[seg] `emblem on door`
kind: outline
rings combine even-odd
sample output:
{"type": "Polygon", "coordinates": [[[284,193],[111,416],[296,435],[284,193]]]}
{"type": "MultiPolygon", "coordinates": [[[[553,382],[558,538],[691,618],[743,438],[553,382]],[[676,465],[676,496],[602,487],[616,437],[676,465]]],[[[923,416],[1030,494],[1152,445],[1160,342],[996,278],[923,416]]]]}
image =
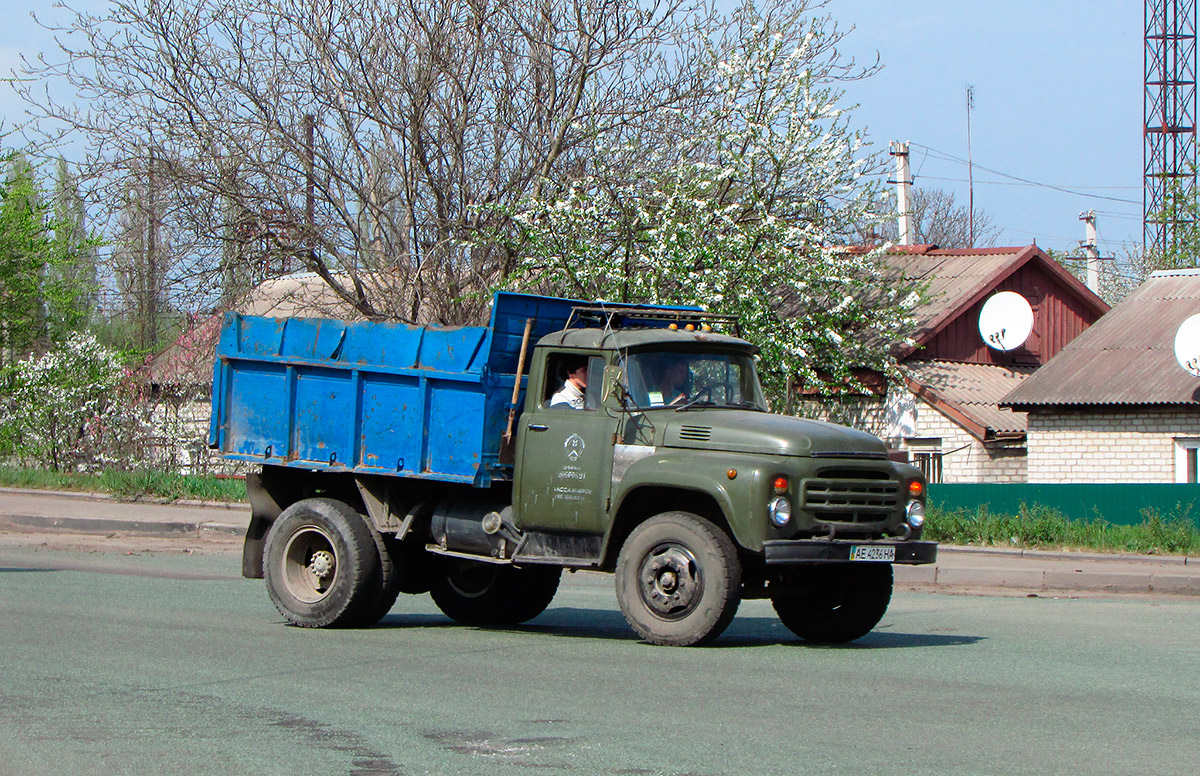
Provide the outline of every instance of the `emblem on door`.
{"type": "Polygon", "coordinates": [[[580,458],[585,446],[584,440],[577,434],[573,434],[564,441],[564,449],[567,459],[572,462],[576,462],[580,458]]]}

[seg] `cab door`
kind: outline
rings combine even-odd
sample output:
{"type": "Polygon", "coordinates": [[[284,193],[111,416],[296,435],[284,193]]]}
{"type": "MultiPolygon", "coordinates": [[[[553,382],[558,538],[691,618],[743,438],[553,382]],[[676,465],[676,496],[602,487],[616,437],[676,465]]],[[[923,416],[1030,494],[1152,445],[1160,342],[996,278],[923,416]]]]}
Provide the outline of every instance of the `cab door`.
{"type": "Polygon", "coordinates": [[[524,530],[597,534],[605,532],[607,521],[607,501],[610,495],[612,467],[612,442],[618,421],[600,406],[599,395],[605,359],[597,354],[563,350],[548,353],[533,366],[544,370],[542,385],[546,387],[536,406],[531,406],[527,397],[526,410],[521,417],[520,440],[514,498],[517,525],[524,530]],[[551,395],[563,384],[563,363],[581,355],[588,357],[588,381],[583,409],[549,406],[551,395]]]}

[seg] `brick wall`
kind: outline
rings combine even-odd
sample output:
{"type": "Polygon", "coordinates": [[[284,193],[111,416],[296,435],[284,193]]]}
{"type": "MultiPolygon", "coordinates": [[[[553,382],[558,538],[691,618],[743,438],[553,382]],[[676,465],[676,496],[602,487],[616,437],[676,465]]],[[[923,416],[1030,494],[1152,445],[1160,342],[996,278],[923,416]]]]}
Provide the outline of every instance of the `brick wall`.
{"type": "Polygon", "coordinates": [[[1193,409],[1123,407],[1119,409],[1099,409],[1068,411],[1038,411],[1029,413],[1029,481],[1034,483],[1088,482],[1175,482],[1176,437],[1200,438],[1200,413],[1193,409]]]}

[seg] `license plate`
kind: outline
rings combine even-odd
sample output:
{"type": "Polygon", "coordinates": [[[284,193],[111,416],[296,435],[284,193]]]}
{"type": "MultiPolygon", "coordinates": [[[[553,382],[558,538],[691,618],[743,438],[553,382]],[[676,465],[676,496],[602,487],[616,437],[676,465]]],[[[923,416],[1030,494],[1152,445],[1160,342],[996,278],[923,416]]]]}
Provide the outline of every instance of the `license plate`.
{"type": "Polygon", "coordinates": [[[894,562],[895,558],[895,547],[891,546],[851,546],[849,560],[854,561],[879,562],[894,562]]]}

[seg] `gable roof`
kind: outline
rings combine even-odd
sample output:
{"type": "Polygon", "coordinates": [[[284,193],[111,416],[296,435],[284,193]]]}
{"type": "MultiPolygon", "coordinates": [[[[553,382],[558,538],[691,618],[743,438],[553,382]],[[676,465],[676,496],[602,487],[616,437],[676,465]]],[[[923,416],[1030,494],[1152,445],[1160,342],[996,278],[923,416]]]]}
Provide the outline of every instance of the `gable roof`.
{"type": "Polygon", "coordinates": [[[913,361],[900,366],[909,390],[941,411],[980,440],[1023,436],[1027,430],[1026,415],[998,406],[1000,400],[1029,377],[1034,368],[939,361],[913,361]]]}
{"type": "Polygon", "coordinates": [[[1027,381],[1003,399],[1003,404],[1017,410],[1056,405],[1127,405],[1200,404],[1200,379],[1184,371],[1176,362],[1173,345],[1176,331],[1184,320],[1200,311],[1200,270],[1175,270],[1155,273],[1124,300],[1069,344],[1027,381]]]}
{"type": "Polygon", "coordinates": [[[941,249],[934,245],[894,246],[883,255],[883,259],[891,270],[910,280],[917,280],[926,284],[926,300],[913,311],[917,327],[913,337],[915,344],[904,349],[898,354],[901,359],[910,355],[932,339],[961,315],[996,290],[997,286],[1027,264],[1033,262],[1054,279],[1065,292],[1074,296],[1098,317],[1109,309],[1108,305],[1056,261],[1034,244],[1020,247],[941,249]]]}

